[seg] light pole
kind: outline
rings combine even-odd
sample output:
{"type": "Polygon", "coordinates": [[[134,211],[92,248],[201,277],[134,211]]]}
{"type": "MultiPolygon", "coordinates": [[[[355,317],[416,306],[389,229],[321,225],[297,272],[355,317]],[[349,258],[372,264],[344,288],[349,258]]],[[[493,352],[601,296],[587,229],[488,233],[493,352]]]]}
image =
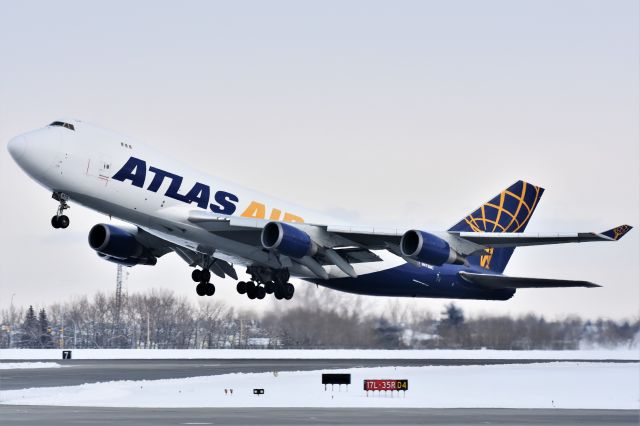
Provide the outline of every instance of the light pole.
{"type": "Polygon", "coordinates": [[[73,348],[76,349],[77,341],[77,327],[76,323],[73,318],[69,318],[73,324],[74,327],[73,348]]]}
{"type": "Polygon", "coordinates": [[[8,333],[9,338],[8,347],[11,348],[12,346],[12,340],[13,326],[15,321],[14,317],[13,300],[16,293],[13,293],[11,297],[10,306],[10,321],[8,333]]]}
{"type": "Polygon", "coordinates": [[[60,330],[59,345],[60,349],[64,349],[64,310],[62,310],[61,313],[61,317],[60,322],[61,320],[60,326],[60,330]]]}

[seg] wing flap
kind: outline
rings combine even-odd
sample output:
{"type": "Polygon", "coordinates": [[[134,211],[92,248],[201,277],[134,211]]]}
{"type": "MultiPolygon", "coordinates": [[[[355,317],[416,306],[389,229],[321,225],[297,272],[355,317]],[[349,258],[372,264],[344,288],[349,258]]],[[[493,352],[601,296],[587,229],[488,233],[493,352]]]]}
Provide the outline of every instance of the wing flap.
{"type": "MultiPolygon", "coordinates": [[[[368,250],[357,247],[350,247],[346,248],[339,248],[334,250],[341,256],[350,264],[376,262],[382,261],[382,259],[374,253],[368,250]]],[[[335,264],[329,258],[324,257],[322,260],[322,264],[328,265],[335,264]]]]}
{"type": "Polygon", "coordinates": [[[587,281],[583,281],[556,279],[518,277],[499,275],[474,273],[461,271],[459,274],[463,279],[469,282],[485,288],[494,290],[508,288],[518,289],[523,288],[542,288],[583,287],[592,288],[601,286],[587,281]]]}
{"type": "Polygon", "coordinates": [[[388,229],[369,227],[354,227],[334,226],[328,225],[327,232],[333,235],[343,238],[345,242],[357,245],[361,247],[373,250],[386,250],[389,244],[398,245],[404,232],[403,230],[395,229],[388,229]]]}
{"type": "Polygon", "coordinates": [[[156,257],[160,257],[165,254],[170,253],[173,249],[173,244],[152,234],[142,227],[138,227],[138,230],[136,234],[136,240],[148,249],[150,253],[156,257]]]}

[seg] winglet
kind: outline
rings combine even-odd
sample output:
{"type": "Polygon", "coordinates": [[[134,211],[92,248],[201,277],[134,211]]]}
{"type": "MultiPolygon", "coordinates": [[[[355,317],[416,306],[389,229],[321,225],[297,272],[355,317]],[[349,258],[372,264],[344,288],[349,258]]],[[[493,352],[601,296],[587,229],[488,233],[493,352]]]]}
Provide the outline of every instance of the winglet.
{"type": "Polygon", "coordinates": [[[615,241],[619,240],[620,239],[633,228],[629,225],[622,225],[603,232],[601,234],[615,241]]]}

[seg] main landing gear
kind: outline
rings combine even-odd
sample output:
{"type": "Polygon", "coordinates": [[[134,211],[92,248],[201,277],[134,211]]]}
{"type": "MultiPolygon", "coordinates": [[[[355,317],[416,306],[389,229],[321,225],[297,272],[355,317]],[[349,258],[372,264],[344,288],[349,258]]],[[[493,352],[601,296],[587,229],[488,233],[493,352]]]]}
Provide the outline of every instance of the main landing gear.
{"type": "Polygon", "coordinates": [[[268,294],[273,294],[276,299],[280,300],[284,299],[289,301],[293,296],[295,289],[291,283],[287,283],[279,284],[272,281],[265,283],[256,283],[253,281],[243,282],[245,281],[239,281],[236,288],[239,294],[246,294],[249,299],[263,299],[268,294]]]}
{"type": "Polygon", "coordinates": [[[210,283],[211,274],[209,270],[203,270],[195,269],[192,273],[192,277],[193,281],[198,282],[196,289],[196,293],[200,296],[212,296],[215,292],[215,288],[214,284],[210,283]]]}
{"type": "Polygon", "coordinates": [[[52,217],[51,222],[53,228],[58,229],[64,229],[68,227],[70,223],[70,219],[65,215],[63,214],[64,210],[71,207],[66,203],[69,198],[67,194],[62,193],[58,192],[54,192],[51,197],[60,202],[59,204],[56,215],[52,217]]]}
{"type": "MultiPolygon", "coordinates": [[[[289,301],[293,297],[295,290],[294,286],[288,282],[290,276],[287,269],[282,269],[278,270],[261,267],[251,266],[247,268],[247,273],[251,276],[251,280],[246,282],[242,281],[238,282],[236,288],[239,294],[246,294],[249,299],[264,299],[267,294],[273,294],[276,299],[280,300],[284,299],[289,301]]],[[[191,276],[194,282],[197,282],[196,291],[199,296],[212,296],[215,292],[215,286],[209,282],[211,277],[211,273],[208,268],[211,267],[212,261],[203,257],[202,264],[204,269],[197,269],[193,270],[191,276]]]]}
{"type": "Polygon", "coordinates": [[[249,299],[263,299],[268,294],[273,294],[275,298],[279,300],[283,299],[290,300],[293,296],[295,289],[293,285],[287,282],[290,276],[286,269],[276,271],[263,269],[254,267],[250,267],[246,270],[251,276],[253,280],[246,282],[242,281],[238,282],[236,288],[239,294],[246,294],[249,299]]]}

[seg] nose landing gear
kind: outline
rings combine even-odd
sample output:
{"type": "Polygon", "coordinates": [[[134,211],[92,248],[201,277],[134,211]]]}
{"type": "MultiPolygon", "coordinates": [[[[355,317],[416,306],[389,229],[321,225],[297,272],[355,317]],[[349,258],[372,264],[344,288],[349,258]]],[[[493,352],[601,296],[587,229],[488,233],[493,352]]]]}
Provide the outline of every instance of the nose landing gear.
{"type": "Polygon", "coordinates": [[[51,222],[53,228],[58,229],[64,229],[68,227],[70,223],[70,219],[65,215],[63,214],[64,210],[70,208],[70,207],[67,203],[69,196],[66,194],[59,192],[54,192],[51,197],[59,202],[56,215],[52,217],[51,222]]]}

